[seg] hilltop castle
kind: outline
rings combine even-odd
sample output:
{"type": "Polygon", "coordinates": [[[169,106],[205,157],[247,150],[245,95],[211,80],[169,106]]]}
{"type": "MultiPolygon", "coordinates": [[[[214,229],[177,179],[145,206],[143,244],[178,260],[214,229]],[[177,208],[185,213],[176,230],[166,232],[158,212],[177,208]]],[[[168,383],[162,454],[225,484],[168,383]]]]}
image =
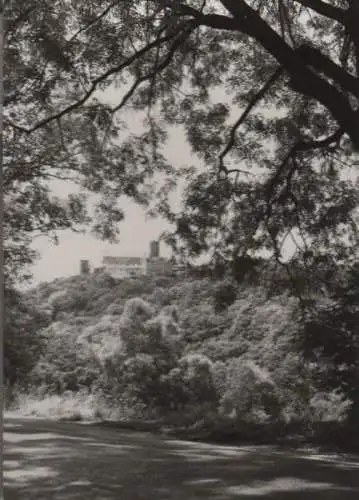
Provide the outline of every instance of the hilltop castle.
{"type": "MultiPolygon", "coordinates": [[[[160,246],[159,241],[150,241],[150,252],[148,257],[135,257],[131,256],[127,257],[115,256],[105,256],[102,263],[104,272],[117,279],[121,279],[135,276],[152,275],[161,275],[171,273],[171,272],[176,273],[180,270],[174,258],[168,260],[160,256],[160,246]]],[[[89,274],[89,268],[88,261],[81,261],[81,274],[89,274]]]]}

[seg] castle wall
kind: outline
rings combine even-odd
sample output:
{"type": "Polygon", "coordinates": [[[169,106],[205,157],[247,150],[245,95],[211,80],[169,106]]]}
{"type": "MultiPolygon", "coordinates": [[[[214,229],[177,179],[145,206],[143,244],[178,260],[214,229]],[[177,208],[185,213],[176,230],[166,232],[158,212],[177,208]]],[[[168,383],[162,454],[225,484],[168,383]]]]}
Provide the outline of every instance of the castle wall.
{"type": "Polygon", "coordinates": [[[147,273],[150,274],[166,274],[172,271],[172,266],[171,262],[165,259],[161,258],[157,259],[147,259],[147,273]]]}
{"type": "Polygon", "coordinates": [[[147,271],[146,266],[146,261],[144,258],[128,257],[105,257],[103,260],[104,270],[114,278],[121,279],[133,276],[138,276],[145,275],[147,271]]]}
{"type": "Polygon", "coordinates": [[[114,257],[110,256],[104,257],[103,262],[104,270],[114,278],[121,279],[133,276],[139,276],[148,274],[153,275],[161,275],[176,272],[174,263],[170,260],[165,259],[159,256],[160,252],[159,243],[158,241],[152,241],[150,244],[150,254],[149,258],[131,257],[114,257]]]}

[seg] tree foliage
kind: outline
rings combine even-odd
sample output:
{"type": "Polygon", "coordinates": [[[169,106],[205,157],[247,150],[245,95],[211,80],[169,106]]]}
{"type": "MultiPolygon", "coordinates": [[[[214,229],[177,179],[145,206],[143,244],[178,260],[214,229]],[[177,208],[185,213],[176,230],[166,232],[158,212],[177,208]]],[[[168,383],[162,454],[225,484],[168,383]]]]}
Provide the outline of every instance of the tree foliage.
{"type": "Polygon", "coordinates": [[[5,229],[8,263],[25,262],[32,256],[25,249],[36,231],[51,233],[67,226],[78,230],[89,224],[100,237],[113,239],[123,216],[120,201],[124,194],[145,205],[154,200],[151,208],[174,223],[175,230],[167,239],[181,254],[194,257],[206,252],[219,261],[232,260],[243,254],[264,249],[280,261],[289,241],[294,249],[291,263],[301,268],[304,262],[311,278],[318,266],[333,267],[357,251],[357,208],[358,194],[355,176],[359,146],[359,9],[357,0],[278,0],[272,3],[261,0],[111,0],[102,3],[86,0],[18,0],[5,6],[5,25],[4,176],[6,210],[5,229]],[[173,126],[183,128],[187,142],[199,160],[194,168],[183,170],[168,165],[162,149],[173,126]],[[51,179],[65,179],[80,185],[80,194],[74,195],[65,202],[52,198],[47,187],[51,179]],[[173,214],[167,195],[181,175],[187,182],[181,212],[173,214]],[[126,110],[138,112],[142,125],[138,131],[126,130],[126,110]],[[83,192],[96,193],[98,201],[94,214],[87,214],[83,192]],[[107,90],[114,96],[111,105],[102,98],[107,90]]]}
{"type": "Polygon", "coordinates": [[[45,337],[40,333],[50,322],[50,317],[39,308],[35,307],[33,303],[14,290],[5,290],[4,303],[6,310],[4,321],[4,372],[5,384],[11,386],[26,386],[28,382],[29,374],[38,361],[42,353],[46,347],[45,337]]]}
{"type": "Polygon", "coordinates": [[[317,308],[309,313],[306,318],[303,340],[303,350],[306,359],[315,364],[318,378],[322,387],[333,389],[338,389],[352,401],[351,416],[355,423],[359,414],[359,292],[359,274],[358,264],[350,269],[350,274],[345,282],[337,286],[336,290],[327,299],[320,302],[317,308]]]}
{"type": "Polygon", "coordinates": [[[100,370],[100,364],[98,358],[89,344],[78,342],[78,333],[77,328],[62,322],[54,322],[47,329],[42,332],[45,342],[43,351],[32,371],[29,375],[29,380],[36,387],[42,388],[45,393],[50,394],[61,394],[67,391],[72,391],[76,392],[82,389],[86,390],[92,386],[99,376],[100,370]]]}
{"type": "Polygon", "coordinates": [[[357,437],[358,380],[357,290],[358,274],[352,269],[334,295],[311,311],[303,324],[299,301],[286,292],[268,298],[265,288],[242,283],[235,286],[229,280],[195,279],[160,280],[153,276],[124,280],[108,280],[100,273],[57,280],[40,286],[23,296],[17,295],[13,301],[23,307],[13,307],[12,330],[8,327],[11,343],[6,349],[7,358],[15,354],[11,368],[16,377],[7,380],[23,387],[37,398],[48,398],[49,406],[54,404],[53,393],[67,402],[66,391],[72,391],[71,401],[83,404],[82,394],[86,394],[104,418],[156,419],[171,425],[217,429],[219,433],[252,433],[259,428],[274,434],[303,430],[310,431],[324,421],[340,423],[342,434],[347,432],[347,415],[354,422],[350,440],[357,437]],[[218,309],[217,297],[223,298],[222,290],[232,303],[218,309]],[[85,291],[87,300],[79,303],[77,299],[85,291]],[[171,302],[163,306],[163,293],[171,302]],[[157,293],[158,282],[163,287],[159,297],[157,293]]]}

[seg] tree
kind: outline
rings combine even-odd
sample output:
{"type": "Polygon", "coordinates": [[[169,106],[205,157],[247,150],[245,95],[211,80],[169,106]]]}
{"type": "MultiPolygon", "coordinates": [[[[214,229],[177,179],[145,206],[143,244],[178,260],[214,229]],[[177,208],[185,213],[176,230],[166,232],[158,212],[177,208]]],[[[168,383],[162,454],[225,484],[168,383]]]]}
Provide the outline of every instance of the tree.
{"type": "Polygon", "coordinates": [[[232,415],[240,419],[251,421],[259,421],[262,419],[266,420],[274,417],[278,419],[280,415],[280,404],[278,398],[277,389],[275,384],[265,370],[260,369],[255,363],[238,358],[232,358],[228,364],[226,372],[225,391],[222,396],[221,401],[221,410],[223,414],[232,415]]]}
{"type": "Polygon", "coordinates": [[[4,318],[4,374],[5,384],[10,388],[16,385],[26,388],[29,383],[29,374],[36,364],[45,348],[45,338],[41,331],[50,323],[50,318],[30,301],[14,290],[6,290],[4,297],[4,305],[7,312],[4,318]]]}
{"type": "Polygon", "coordinates": [[[294,249],[291,259],[294,269],[306,266],[309,279],[324,260],[327,267],[349,259],[358,248],[357,219],[358,191],[354,172],[359,146],[359,6],[356,0],[278,0],[269,3],[262,0],[149,0],[138,1],[114,0],[99,4],[90,0],[30,0],[9,2],[5,8],[6,27],[5,34],[6,47],[4,117],[4,181],[8,202],[6,229],[10,262],[21,252],[21,243],[36,230],[48,233],[60,228],[89,224],[83,197],[75,196],[66,206],[50,199],[46,185],[51,178],[69,180],[98,195],[99,203],[91,228],[102,237],[113,238],[123,215],[118,201],[124,194],[145,205],[155,200],[151,208],[173,222],[176,230],[166,238],[179,253],[192,258],[207,252],[216,260],[225,262],[264,249],[283,264],[283,252],[289,241],[294,249]],[[162,150],[172,126],[184,128],[188,144],[204,165],[197,168],[175,169],[168,165],[162,150]],[[181,213],[173,213],[167,195],[180,175],[187,180],[181,213]],[[125,131],[125,109],[138,111],[143,125],[141,132],[125,131]],[[117,101],[111,105],[101,100],[101,92],[112,89],[117,101]],[[220,87],[228,92],[216,98],[220,87]]]}
{"type": "Polygon", "coordinates": [[[97,356],[89,343],[81,342],[78,339],[78,327],[69,325],[64,322],[52,322],[48,328],[42,330],[41,334],[44,341],[43,349],[40,356],[37,356],[37,361],[28,377],[28,382],[36,389],[40,388],[48,394],[62,394],[67,390],[75,392],[82,390],[91,391],[92,387],[96,382],[101,372],[101,365],[97,356]]]}
{"type": "Polygon", "coordinates": [[[343,283],[337,285],[336,289],[325,301],[321,301],[316,309],[307,314],[303,339],[305,358],[315,366],[317,379],[321,386],[336,391],[340,391],[352,404],[349,415],[351,421],[356,424],[359,413],[359,273],[359,264],[351,268],[343,283]]]}

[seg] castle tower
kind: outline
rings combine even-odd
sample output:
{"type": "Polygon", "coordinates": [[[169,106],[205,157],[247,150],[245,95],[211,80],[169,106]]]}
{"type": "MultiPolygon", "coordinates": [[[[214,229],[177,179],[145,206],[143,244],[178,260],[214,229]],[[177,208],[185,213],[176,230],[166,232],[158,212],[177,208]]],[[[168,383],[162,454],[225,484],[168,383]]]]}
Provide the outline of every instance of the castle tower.
{"type": "Polygon", "coordinates": [[[89,261],[87,260],[81,260],[80,263],[80,274],[83,275],[88,275],[90,272],[90,268],[89,261]]]}
{"type": "Polygon", "coordinates": [[[155,259],[160,257],[160,252],[159,241],[155,240],[154,240],[150,242],[150,254],[149,258],[151,259],[155,259]]]}

